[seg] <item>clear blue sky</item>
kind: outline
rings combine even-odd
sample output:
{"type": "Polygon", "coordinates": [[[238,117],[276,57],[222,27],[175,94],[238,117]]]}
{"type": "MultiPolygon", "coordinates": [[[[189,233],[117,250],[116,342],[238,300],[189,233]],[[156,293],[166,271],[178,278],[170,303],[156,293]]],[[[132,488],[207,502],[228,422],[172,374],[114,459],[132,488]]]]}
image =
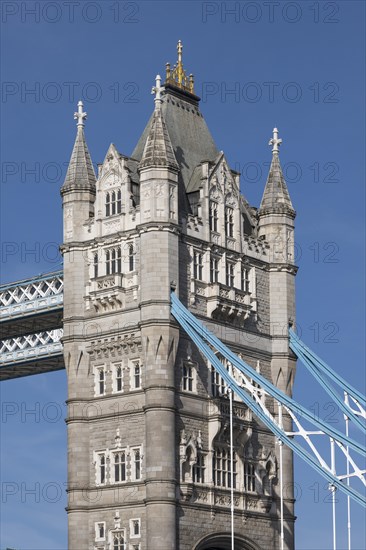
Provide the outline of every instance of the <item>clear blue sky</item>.
{"type": "MultiPolygon", "coordinates": [[[[74,112],[77,100],[83,98],[88,115],[86,136],[94,164],[102,161],[111,141],[122,153],[130,155],[154,106],[150,92],[157,71],[163,74],[166,61],[176,62],[176,40],[184,42],[184,66],[195,75],[197,93],[204,98],[200,106],[218,147],[223,150],[232,166],[242,172],[242,190],[251,204],[259,205],[271,154],[267,143],[276,124],[283,140],[281,156],[292,200],[298,213],[296,224],[297,262],[297,316],[304,340],[354,385],[365,390],[364,350],[365,154],[364,96],[365,92],[365,2],[241,2],[104,2],[57,3],[51,2],[2,2],[2,178],[1,193],[2,283],[60,268],[56,247],[62,241],[62,213],[59,193],[75,136],[74,112]],[[227,13],[237,6],[235,15],[227,13]]],[[[15,482],[14,491],[1,506],[2,521],[0,547],[39,550],[66,549],[66,430],[65,423],[66,373],[62,372],[3,383],[2,400],[13,403],[20,411],[1,421],[2,465],[1,480],[15,482]],[[39,416],[25,414],[28,409],[39,409],[39,416]],[[37,494],[26,493],[33,488],[37,494]]],[[[296,460],[296,481],[298,493],[296,538],[298,550],[331,549],[331,510],[324,481],[296,460]]],[[[299,364],[294,394],[306,407],[318,409],[322,419],[333,412],[328,397],[319,392],[299,364]]],[[[363,511],[353,508],[353,549],[364,550],[365,539],[363,511]]],[[[339,497],[339,548],[346,548],[345,498],[339,497]]],[[[333,418],[339,423],[343,420],[337,412],[333,418]]]]}

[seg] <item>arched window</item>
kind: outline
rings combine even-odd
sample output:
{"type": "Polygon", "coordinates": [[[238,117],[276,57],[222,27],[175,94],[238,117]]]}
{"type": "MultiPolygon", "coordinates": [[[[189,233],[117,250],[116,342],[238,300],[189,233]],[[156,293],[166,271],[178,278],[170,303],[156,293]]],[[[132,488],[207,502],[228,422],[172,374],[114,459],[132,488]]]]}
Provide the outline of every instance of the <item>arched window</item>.
{"type": "Polygon", "coordinates": [[[126,550],[124,532],[114,532],[113,535],[113,550],[126,550]]]}
{"type": "MultiPolygon", "coordinates": [[[[230,535],[223,534],[219,533],[220,534],[211,534],[206,537],[193,547],[196,550],[229,550],[232,548],[230,535]]],[[[259,550],[259,546],[251,540],[246,537],[243,537],[239,535],[235,535],[235,550],[259,550]]]]}
{"type": "Polygon", "coordinates": [[[109,275],[111,274],[110,254],[110,252],[108,249],[106,252],[106,274],[109,275]]]}
{"type": "Polygon", "coordinates": [[[94,256],[93,260],[94,274],[94,278],[97,278],[98,276],[98,253],[95,253],[94,256]]]}
{"type": "Polygon", "coordinates": [[[134,271],[135,267],[135,261],[134,248],[132,244],[131,243],[128,247],[129,268],[129,271],[134,271]]]}
{"type": "Polygon", "coordinates": [[[106,213],[106,217],[110,216],[110,195],[108,191],[106,194],[105,205],[106,213]]]}

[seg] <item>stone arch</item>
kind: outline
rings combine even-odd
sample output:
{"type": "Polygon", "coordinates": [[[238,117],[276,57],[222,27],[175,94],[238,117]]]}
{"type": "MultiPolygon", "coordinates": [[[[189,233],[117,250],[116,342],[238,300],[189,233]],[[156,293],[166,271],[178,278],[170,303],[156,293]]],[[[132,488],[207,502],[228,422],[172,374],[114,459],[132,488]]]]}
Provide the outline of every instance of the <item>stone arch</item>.
{"type": "MultiPolygon", "coordinates": [[[[202,538],[193,548],[193,550],[231,550],[231,537],[230,533],[224,533],[213,533],[202,538]]],[[[259,546],[250,539],[236,534],[235,539],[235,550],[261,550],[259,546]]]]}

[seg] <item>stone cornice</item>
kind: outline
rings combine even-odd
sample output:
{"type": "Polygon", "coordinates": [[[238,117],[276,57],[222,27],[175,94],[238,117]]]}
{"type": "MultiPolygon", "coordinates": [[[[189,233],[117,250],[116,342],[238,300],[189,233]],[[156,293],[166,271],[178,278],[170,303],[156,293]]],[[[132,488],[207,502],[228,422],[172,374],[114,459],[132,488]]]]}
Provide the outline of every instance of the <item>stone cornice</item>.
{"type": "Polygon", "coordinates": [[[285,263],[286,264],[278,263],[269,263],[267,269],[267,271],[272,272],[287,272],[291,274],[296,275],[298,271],[299,267],[293,264],[285,263]]]}

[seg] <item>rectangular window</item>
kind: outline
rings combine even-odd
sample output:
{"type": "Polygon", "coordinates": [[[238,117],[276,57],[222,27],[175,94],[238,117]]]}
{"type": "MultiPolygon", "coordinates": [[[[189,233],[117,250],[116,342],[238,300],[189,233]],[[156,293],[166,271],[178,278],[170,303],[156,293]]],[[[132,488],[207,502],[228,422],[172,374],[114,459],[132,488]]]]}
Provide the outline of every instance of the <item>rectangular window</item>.
{"type": "Polygon", "coordinates": [[[115,215],[116,211],[116,195],[114,191],[113,191],[111,195],[111,214],[114,215],[115,215]]]}
{"type": "Polygon", "coordinates": [[[117,483],[126,481],[126,455],[125,451],[122,451],[114,453],[113,458],[114,476],[114,482],[117,483]]]}
{"type": "Polygon", "coordinates": [[[230,287],[234,287],[234,283],[235,279],[234,274],[234,264],[230,262],[226,262],[226,285],[230,287]]]}
{"type": "Polygon", "coordinates": [[[109,217],[110,215],[110,196],[109,192],[107,192],[105,201],[106,217],[109,217]]]}
{"type": "Polygon", "coordinates": [[[140,519],[131,519],[130,522],[130,536],[131,538],[135,538],[140,537],[141,531],[140,523],[140,519]]]}
{"type": "Polygon", "coordinates": [[[211,256],[210,261],[210,282],[212,283],[216,283],[218,282],[219,272],[219,259],[211,256]]]}
{"type": "Polygon", "coordinates": [[[103,486],[106,482],[106,457],[105,453],[98,453],[97,458],[97,483],[103,486]]]}
{"type": "Polygon", "coordinates": [[[128,252],[129,270],[130,272],[135,270],[135,254],[134,247],[131,243],[128,247],[128,252]]]}
{"type": "Polygon", "coordinates": [[[122,392],[123,390],[123,370],[121,365],[115,365],[114,370],[115,379],[114,380],[114,388],[115,392],[122,392]]]}
{"type": "Polygon", "coordinates": [[[255,490],[255,466],[253,463],[249,462],[245,462],[244,465],[244,490],[250,492],[254,492],[255,490]]]}
{"type": "Polygon", "coordinates": [[[94,278],[97,278],[98,276],[98,255],[99,254],[95,253],[93,258],[93,262],[94,278]]]}
{"type": "Polygon", "coordinates": [[[141,374],[141,366],[139,362],[138,361],[134,361],[133,363],[132,361],[132,381],[131,388],[134,389],[140,389],[142,385],[141,374]]]}
{"type": "Polygon", "coordinates": [[[99,523],[95,523],[95,540],[99,541],[104,540],[105,540],[105,522],[97,522],[99,523]]]}
{"type": "Polygon", "coordinates": [[[111,272],[112,274],[116,273],[116,250],[114,249],[112,249],[111,254],[111,272]]]}
{"type": "Polygon", "coordinates": [[[233,233],[234,225],[233,221],[234,219],[234,212],[232,208],[226,206],[225,211],[225,232],[227,237],[233,237],[233,233]]]}
{"type": "Polygon", "coordinates": [[[106,260],[106,275],[110,275],[111,273],[111,254],[109,250],[107,250],[105,254],[106,260]]]}
{"type": "Polygon", "coordinates": [[[121,247],[117,247],[116,249],[106,250],[106,274],[109,275],[122,272],[122,260],[121,247]]]}
{"type": "Polygon", "coordinates": [[[242,264],[241,269],[241,290],[246,292],[250,292],[250,284],[249,273],[249,269],[245,267],[242,264]]]}
{"type": "Polygon", "coordinates": [[[201,253],[194,251],[194,279],[201,280],[203,279],[203,257],[202,253],[201,253]]]}
{"type": "Polygon", "coordinates": [[[225,395],[226,395],[226,385],[224,380],[221,376],[215,369],[212,365],[211,370],[211,388],[213,397],[221,397],[225,395]]]}
{"type": "Polygon", "coordinates": [[[198,483],[204,483],[205,481],[205,457],[203,454],[199,453],[197,457],[197,462],[193,466],[192,475],[193,473],[193,482],[198,483]]]}
{"type": "Polygon", "coordinates": [[[183,391],[187,391],[192,392],[193,390],[194,377],[193,376],[193,366],[192,366],[188,364],[184,364],[183,366],[182,381],[182,387],[183,391]]]}
{"type": "Polygon", "coordinates": [[[122,257],[121,248],[119,247],[117,248],[116,257],[116,271],[117,273],[121,273],[122,271],[122,257]]]}
{"type": "Polygon", "coordinates": [[[95,369],[95,394],[98,395],[104,395],[105,393],[105,371],[104,367],[99,367],[95,369]]]}
{"type": "Polygon", "coordinates": [[[209,212],[209,226],[211,231],[213,231],[217,232],[218,224],[218,208],[216,203],[212,202],[210,203],[209,212]]]}
{"type": "Polygon", "coordinates": [[[122,210],[122,203],[121,190],[118,190],[117,195],[117,213],[120,214],[122,210]]]}
{"type": "Polygon", "coordinates": [[[132,463],[133,473],[133,479],[136,480],[140,480],[141,478],[141,453],[140,449],[133,449],[132,452],[132,459],[133,465],[132,463]]]}
{"type": "MultiPolygon", "coordinates": [[[[229,488],[231,487],[231,469],[230,450],[220,448],[216,448],[214,452],[213,461],[213,478],[215,486],[229,488]]],[[[237,476],[236,467],[237,460],[236,458],[236,454],[234,451],[233,456],[233,487],[236,488],[236,480],[237,476]]]]}

